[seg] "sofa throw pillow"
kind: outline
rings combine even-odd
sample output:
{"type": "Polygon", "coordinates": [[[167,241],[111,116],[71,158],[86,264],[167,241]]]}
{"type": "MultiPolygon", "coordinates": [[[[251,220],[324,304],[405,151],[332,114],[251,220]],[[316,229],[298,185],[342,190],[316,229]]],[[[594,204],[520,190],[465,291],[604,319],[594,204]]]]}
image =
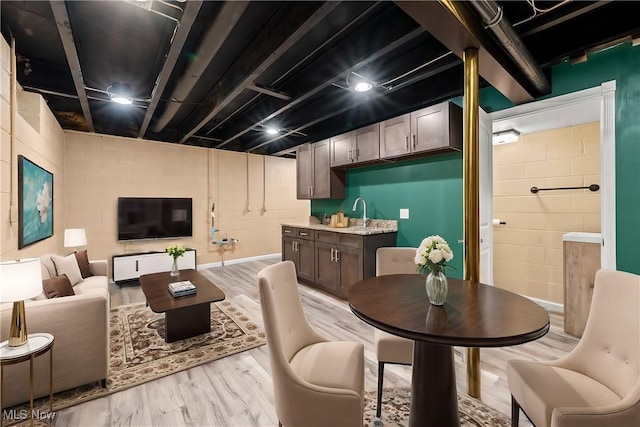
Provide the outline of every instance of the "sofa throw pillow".
{"type": "Polygon", "coordinates": [[[82,276],[74,253],[73,253],[65,257],[54,255],[50,256],[56,268],[57,274],[60,275],[66,274],[72,286],[74,286],[78,283],[82,281],[82,276]]]}
{"type": "Polygon", "coordinates": [[[53,298],[76,295],[73,288],[67,276],[63,274],[52,278],[43,280],[43,286],[44,292],[47,298],[53,298]]]}
{"type": "Polygon", "coordinates": [[[90,263],[89,263],[87,250],[83,250],[75,253],[75,256],[80,270],[81,276],[84,279],[88,277],[92,277],[93,273],[91,272],[90,263]]]}

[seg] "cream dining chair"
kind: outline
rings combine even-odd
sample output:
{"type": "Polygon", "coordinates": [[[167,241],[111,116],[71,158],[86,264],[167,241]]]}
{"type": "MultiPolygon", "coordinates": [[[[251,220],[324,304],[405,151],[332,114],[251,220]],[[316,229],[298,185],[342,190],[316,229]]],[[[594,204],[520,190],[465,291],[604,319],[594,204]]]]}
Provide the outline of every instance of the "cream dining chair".
{"type": "Polygon", "coordinates": [[[361,427],[363,422],[364,370],[364,347],[362,343],[352,342],[332,342],[317,333],[310,325],[304,315],[299,295],[295,267],[292,261],[286,261],[264,268],[257,276],[260,302],[269,352],[276,411],[280,426],[353,426],[361,427]]]}
{"type": "MultiPolygon", "coordinates": [[[[408,339],[387,333],[378,329],[374,329],[374,347],[376,356],[378,360],[378,385],[376,415],[379,419],[381,415],[381,402],[383,386],[384,372],[385,363],[412,365],[413,349],[413,341],[408,339]]],[[[417,273],[417,266],[414,261],[416,252],[416,248],[404,247],[380,247],[376,253],[376,275],[405,274],[417,273]]]]}
{"type": "Polygon", "coordinates": [[[583,336],[575,348],[565,356],[557,360],[545,362],[535,362],[515,360],[507,362],[507,378],[512,397],[512,426],[518,426],[520,408],[537,427],[593,427],[597,426],[640,427],[640,276],[624,272],[600,269],[596,274],[592,302],[583,336]]]}

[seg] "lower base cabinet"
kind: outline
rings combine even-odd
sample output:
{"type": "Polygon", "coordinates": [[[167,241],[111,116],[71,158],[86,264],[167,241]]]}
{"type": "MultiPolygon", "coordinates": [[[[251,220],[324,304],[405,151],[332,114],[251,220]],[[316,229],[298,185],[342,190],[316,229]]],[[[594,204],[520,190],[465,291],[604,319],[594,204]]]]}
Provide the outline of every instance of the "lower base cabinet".
{"type": "Polygon", "coordinates": [[[322,288],[327,291],[345,298],[348,296],[348,290],[350,286],[364,278],[364,258],[361,248],[355,248],[344,246],[335,245],[327,243],[316,242],[315,247],[315,263],[317,267],[314,283],[317,286],[322,288]]]}
{"type": "Polygon", "coordinates": [[[308,240],[283,236],[282,246],[283,260],[290,260],[294,262],[298,276],[302,279],[310,281],[313,281],[314,275],[314,244],[313,240],[308,240]]]}
{"type": "Polygon", "coordinates": [[[291,260],[295,263],[299,281],[344,298],[348,297],[349,288],[354,284],[362,279],[375,276],[375,255],[378,247],[396,246],[397,232],[367,235],[360,235],[289,227],[283,225],[283,260],[291,260]]]}

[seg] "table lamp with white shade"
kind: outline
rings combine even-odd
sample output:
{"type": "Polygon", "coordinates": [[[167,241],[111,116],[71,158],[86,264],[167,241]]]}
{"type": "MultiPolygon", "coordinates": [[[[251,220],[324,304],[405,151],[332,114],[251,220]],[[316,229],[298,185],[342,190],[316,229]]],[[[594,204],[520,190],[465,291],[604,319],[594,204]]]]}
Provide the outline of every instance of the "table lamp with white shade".
{"type": "Polygon", "coordinates": [[[86,246],[87,242],[86,233],[84,228],[74,228],[72,229],[65,229],[64,236],[64,247],[73,247],[86,246]]]}
{"type": "Polygon", "coordinates": [[[25,305],[24,300],[32,298],[40,294],[43,290],[41,264],[40,259],[36,258],[28,258],[26,259],[0,262],[0,302],[13,302],[13,308],[11,320],[9,342],[9,347],[16,347],[25,344],[28,339],[26,322],[25,305]]]}

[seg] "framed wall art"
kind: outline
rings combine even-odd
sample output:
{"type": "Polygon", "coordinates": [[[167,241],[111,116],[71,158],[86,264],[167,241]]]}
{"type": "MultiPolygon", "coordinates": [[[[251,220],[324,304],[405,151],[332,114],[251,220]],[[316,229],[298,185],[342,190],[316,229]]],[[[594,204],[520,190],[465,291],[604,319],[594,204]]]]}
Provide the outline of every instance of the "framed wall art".
{"type": "Polygon", "coordinates": [[[19,154],[18,159],[18,198],[19,220],[19,233],[18,248],[20,249],[47,238],[53,236],[53,174],[27,159],[27,158],[19,154]]]}

